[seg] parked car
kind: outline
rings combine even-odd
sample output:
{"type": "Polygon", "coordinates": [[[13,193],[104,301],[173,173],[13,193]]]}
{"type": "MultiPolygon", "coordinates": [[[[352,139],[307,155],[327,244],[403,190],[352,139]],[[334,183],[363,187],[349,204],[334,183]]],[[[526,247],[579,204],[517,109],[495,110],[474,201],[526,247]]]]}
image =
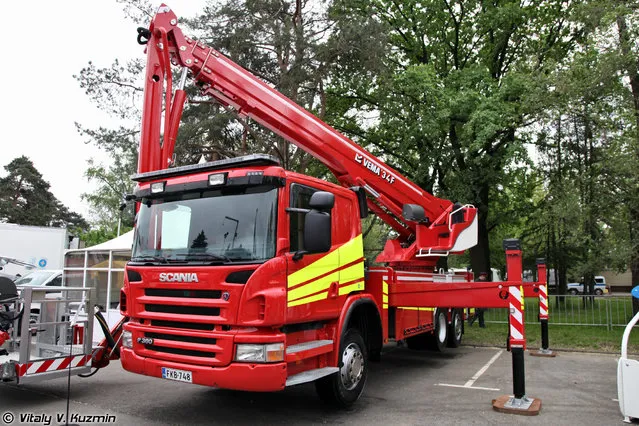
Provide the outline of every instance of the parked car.
{"type": "MultiPolygon", "coordinates": [[[[598,295],[609,294],[609,288],[607,287],[605,277],[601,276],[595,276],[595,283],[594,294],[598,295]]],[[[583,282],[581,283],[567,283],[567,289],[569,294],[575,295],[580,294],[584,294],[584,286],[583,282]]]]}
{"type": "MultiPolygon", "coordinates": [[[[15,284],[18,288],[26,286],[39,287],[43,286],[52,287],[58,287],[62,286],[62,270],[35,270],[15,280],[15,284]]],[[[31,303],[30,318],[31,322],[40,322],[40,312],[42,308],[41,303],[35,301],[31,303]]],[[[55,296],[55,294],[60,294],[58,290],[53,290],[49,291],[46,291],[47,295],[43,297],[55,296]],[[49,294],[53,291],[53,295],[49,294]]]]}
{"type": "Polygon", "coordinates": [[[16,286],[62,286],[62,270],[35,270],[15,280],[16,286]]]}

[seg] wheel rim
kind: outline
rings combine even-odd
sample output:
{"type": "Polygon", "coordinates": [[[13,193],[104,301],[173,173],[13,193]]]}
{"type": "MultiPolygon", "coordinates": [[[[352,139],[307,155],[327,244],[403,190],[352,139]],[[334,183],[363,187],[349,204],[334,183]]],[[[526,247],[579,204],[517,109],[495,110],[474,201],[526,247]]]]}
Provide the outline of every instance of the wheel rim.
{"type": "Polygon", "coordinates": [[[462,324],[459,313],[456,312],[453,317],[454,325],[455,338],[458,342],[461,338],[462,334],[462,324]]]}
{"type": "Polygon", "coordinates": [[[353,342],[348,345],[344,350],[342,356],[342,360],[343,364],[340,370],[340,374],[342,383],[347,390],[352,390],[359,384],[363,376],[364,370],[364,358],[361,349],[357,344],[353,342]]]}
{"type": "Polygon", "coordinates": [[[446,337],[447,330],[446,329],[447,325],[446,322],[446,318],[443,312],[439,313],[437,318],[438,324],[438,334],[437,332],[439,342],[442,343],[445,341],[446,337]]]}

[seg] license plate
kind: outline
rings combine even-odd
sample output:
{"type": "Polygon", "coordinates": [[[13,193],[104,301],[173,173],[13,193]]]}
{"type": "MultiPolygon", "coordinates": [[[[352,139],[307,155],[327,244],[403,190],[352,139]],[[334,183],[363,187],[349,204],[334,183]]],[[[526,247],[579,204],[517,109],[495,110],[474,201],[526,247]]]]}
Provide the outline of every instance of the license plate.
{"type": "Polygon", "coordinates": [[[192,372],[188,371],[181,370],[163,367],[162,368],[162,378],[170,380],[178,381],[183,382],[192,383],[192,372]]]}

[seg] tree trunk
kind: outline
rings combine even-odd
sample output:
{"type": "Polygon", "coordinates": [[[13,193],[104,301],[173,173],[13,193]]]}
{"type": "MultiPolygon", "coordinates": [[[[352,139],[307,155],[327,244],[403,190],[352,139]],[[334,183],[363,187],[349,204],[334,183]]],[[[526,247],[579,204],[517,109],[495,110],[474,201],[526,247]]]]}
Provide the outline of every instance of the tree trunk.
{"type": "Polygon", "coordinates": [[[482,272],[490,273],[490,256],[489,235],[487,226],[489,191],[488,184],[482,184],[478,196],[479,201],[478,210],[478,241],[477,245],[470,249],[470,254],[471,266],[476,277],[482,272]]]}

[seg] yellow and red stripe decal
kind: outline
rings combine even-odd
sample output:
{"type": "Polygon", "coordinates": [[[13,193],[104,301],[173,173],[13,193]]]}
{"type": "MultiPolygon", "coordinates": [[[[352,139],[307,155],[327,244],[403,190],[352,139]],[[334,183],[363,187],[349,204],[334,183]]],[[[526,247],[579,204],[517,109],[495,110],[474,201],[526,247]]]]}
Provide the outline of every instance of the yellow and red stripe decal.
{"type": "Polygon", "coordinates": [[[383,281],[382,294],[382,308],[384,309],[388,309],[388,283],[385,281],[383,281]]]}
{"type": "Polygon", "coordinates": [[[364,265],[362,236],[361,234],[307,266],[287,276],[287,306],[291,307],[326,299],[331,283],[338,282],[340,296],[364,289],[364,265]]]}
{"type": "Polygon", "coordinates": [[[408,310],[427,311],[435,311],[435,308],[433,307],[396,307],[399,309],[408,310]]]}

